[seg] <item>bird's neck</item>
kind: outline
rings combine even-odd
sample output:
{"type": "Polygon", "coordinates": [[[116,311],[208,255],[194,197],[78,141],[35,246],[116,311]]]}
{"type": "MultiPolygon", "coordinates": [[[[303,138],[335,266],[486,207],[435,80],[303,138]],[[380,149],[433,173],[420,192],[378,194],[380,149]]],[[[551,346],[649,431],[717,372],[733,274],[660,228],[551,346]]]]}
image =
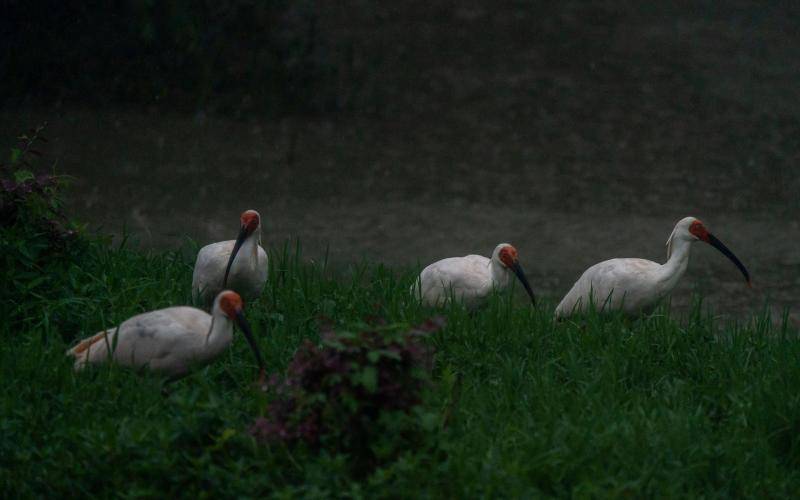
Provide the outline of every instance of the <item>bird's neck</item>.
{"type": "Polygon", "coordinates": [[[498,261],[494,259],[490,259],[491,273],[493,285],[497,288],[502,289],[508,287],[510,280],[510,274],[507,268],[503,264],[498,261]]]}
{"type": "Polygon", "coordinates": [[[660,283],[666,292],[671,291],[685,272],[688,266],[692,242],[684,239],[677,239],[671,242],[671,252],[667,261],[660,268],[660,283]]]}
{"type": "Polygon", "coordinates": [[[210,350],[215,352],[223,350],[231,342],[233,334],[233,325],[230,319],[225,314],[213,314],[211,318],[211,324],[206,339],[206,345],[210,350]]]}
{"type": "Polygon", "coordinates": [[[240,250],[240,254],[245,258],[246,262],[252,266],[256,266],[258,258],[258,249],[260,241],[260,229],[257,229],[244,241],[240,250]]]}

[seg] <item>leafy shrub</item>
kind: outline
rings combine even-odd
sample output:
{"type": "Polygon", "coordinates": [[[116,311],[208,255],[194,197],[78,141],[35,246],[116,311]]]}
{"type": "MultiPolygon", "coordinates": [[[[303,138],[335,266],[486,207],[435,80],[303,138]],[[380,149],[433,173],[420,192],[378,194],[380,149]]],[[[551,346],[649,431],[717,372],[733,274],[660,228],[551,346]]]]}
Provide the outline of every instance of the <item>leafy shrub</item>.
{"type": "Polygon", "coordinates": [[[41,298],[53,292],[52,281],[59,274],[58,270],[78,260],[85,243],[79,236],[78,229],[63,213],[59,196],[64,180],[51,172],[35,171],[35,162],[42,155],[36,148],[47,140],[42,135],[44,124],[20,136],[18,146],[11,149],[9,163],[0,164],[0,264],[0,276],[4,285],[0,294],[4,315],[10,321],[15,322],[23,304],[34,298],[41,298]]]}
{"type": "Polygon", "coordinates": [[[41,125],[18,137],[19,145],[11,149],[10,160],[7,164],[0,163],[0,226],[6,228],[19,225],[42,231],[50,237],[50,243],[60,247],[76,234],[63,214],[58,192],[63,180],[52,173],[35,173],[31,162],[36,158],[41,157],[41,152],[36,149],[38,143],[48,142],[42,134],[45,125],[41,125]]]}
{"type": "Polygon", "coordinates": [[[95,320],[112,311],[122,318],[149,309],[190,301],[191,263],[181,250],[170,252],[141,252],[128,243],[124,236],[118,245],[112,245],[111,236],[88,233],[66,216],[62,208],[61,196],[66,188],[64,178],[38,165],[44,159],[38,148],[47,141],[42,135],[45,126],[40,126],[19,137],[19,144],[11,150],[10,161],[0,165],[0,284],[0,314],[6,328],[0,334],[40,331],[43,337],[57,335],[67,342],[100,329],[95,320]]]}
{"type": "Polygon", "coordinates": [[[269,391],[272,395],[265,417],[257,419],[250,431],[262,442],[292,445],[302,444],[313,450],[323,448],[331,452],[348,454],[355,472],[365,472],[396,457],[399,452],[412,448],[419,439],[420,415],[416,413],[429,375],[432,352],[422,339],[443,327],[443,320],[436,318],[410,329],[397,325],[369,326],[358,332],[343,331],[335,332],[328,328],[322,332],[322,343],[320,347],[307,340],[297,351],[284,377],[273,376],[269,383],[269,391]]]}
{"type": "Polygon", "coordinates": [[[47,142],[42,133],[45,125],[41,125],[18,137],[19,145],[11,149],[10,160],[7,164],[0,164],[0,249],[5,257],[7,268],[40,269],[45,259],[68,251],[69,244],[77,241],[77,227],[69,221],[63,213],[59,192],[63,185],[63,179],[51,172],[35,172],[33,162],[42,155],[36,148],[39,143],[47,142]]]}

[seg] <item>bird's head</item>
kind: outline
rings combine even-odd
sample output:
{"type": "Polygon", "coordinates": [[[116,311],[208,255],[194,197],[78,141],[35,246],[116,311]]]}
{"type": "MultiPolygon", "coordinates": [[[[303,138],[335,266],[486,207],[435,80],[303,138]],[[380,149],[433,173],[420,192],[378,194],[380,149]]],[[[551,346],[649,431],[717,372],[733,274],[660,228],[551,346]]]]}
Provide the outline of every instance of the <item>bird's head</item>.
{"type": "Polygon", "coordinates": [[[222,313],[223,313],[231,319],[235,321],[239,315],[243,314],[244,304],[239,294],[233,291],[227,290],[220,293],[217,298],[218,306],[222,313]]]}
{"type": "Polygon", "coordinates": [[[732,251],[727,248],[724,244],[709,231],[703,222],[694,217],[686,217],[677,222],[675,227],[667,242],[667,250],[668,258],[670,258],[675,244],[677,240],[682,240],[691,243],[698,241],[702,241],[714,247],[729,259],[740,271],[746,280],[749,287],[751,284],[749,273],[745,267],[732,251]]]}
{"type": "Polygon", "coordinates": [[[241,214],[240,218],[241,224],[241,230],[248,235],[253,234],[260,225],[260,215],[257,211],[253,210],[247,210],[241,214]]]}
{"type": "Polygon", "coordinates": [[[697,239],[705,242],[709,242],[709,232],[705,226],[700,220],[692,218],[693,220],[689,226],[688,231],[693,237],[697,239]]]}
{"type": "Polygon", "coordinates": [[[535,307],[535,297],[528,280],[519,262],[517,249],[508,243],[500,243],[495,249],[492,256],[492,260],[498,261],[503,267],[510,270],[515,274],[522,284],[535,307]]]}
{"type": "Polygon", "coordinates": [[[497,252],[498,259],[504,267],[511,268],[516,263],[518,263],[518,252],[512,245],[508,244],[501,244],[498,249],[497,252]]]}
{"type": "Polygon", "coordinates": [[[706,237],[708,232],[703,223],[698,219],[694,217],[686,217],[677,222],[667,241],[668,251],[668,259],[671,254],[673,241],[674,242],[679,240],[689,242],[694,242],[702,239],[701,236],[706,237]]]}
{"type": "Polygon", "coordinates": [[[259,368],[259,373],[263,374],[265,370],[265,366],[259,349],[256,343],[250,326],[244,315],[244,306],[243,301],[239,294],[230,290],[225,290],[220,292],[215,300],[214,313],[222,313],[235,323],[242,331],[256,358],[259,368]]]}
{"type": "Polygon", "coordinates": [[[236,240],[227,264],[222,285],[223,288],[227,287],[227,281],[231,267],[239,250],[245,241],[249,237],[260,228],[260,214],[254,210],[247,210],[241,214],[240,219],[241,224],[239,233],[236,240]]]}
{"type": "Polygon", "coordinates": [[[694,217],[686,217],[677,222],[671,235],[669,240],[679,239],[692,242],[700,240],[707,241],[708,231],[702,221],[694,217]]]}

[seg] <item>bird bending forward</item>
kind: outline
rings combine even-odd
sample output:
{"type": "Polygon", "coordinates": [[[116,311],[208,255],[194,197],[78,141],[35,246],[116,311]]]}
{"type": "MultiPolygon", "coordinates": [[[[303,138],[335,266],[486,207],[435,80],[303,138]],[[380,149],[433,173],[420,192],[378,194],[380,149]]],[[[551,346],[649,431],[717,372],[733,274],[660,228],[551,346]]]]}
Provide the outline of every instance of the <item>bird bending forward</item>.
{"type": "Polygon", "coordinates": [[[116,327],[107,329],[81,341],[65,353],[75,359],[74,368],[79,371],[89,364],[101,364],[111,362],[133,368],[143,368],[175,378],[185,376],[192,367],[208,364],[220,355],[232,343],[234,322],[240,327],[256,357],[260,370],[260,374],[264,374],[264,364],[250,327],[243,315],[243,305],[240,296],[232,291],[223,291],[215,299],[211,314],[192,307],[183,306],[161,309],[133,316],[116,327]]]}
{"type": "Polygon", "coordinates": [[[601,262],[590,267],[585,271],[558,305],[555,311],[556,318],[565,318],[571,315],[585,312],[591,306],[600,311],[620,310],[628,314],[636,314],[653,308],[660,300],[671,292],[687,269],[692,244],[697,241],[703,241],[715,247],[735,264],[750,285],[749,273],[741,262],[724,244],[708,231],[701,221],[693,217],[686,217],[678,222],[667,241],[667,263],[661,264],[644,259],[632,258],[617,258],[601,262]]]}
{"type": "Polygon", "coordinates": [[[519,262],[516,248],[503,242],[495,247],[491,259],[478,255],[471,255],[443,259],[433,263],[424,268],[412,288],[412,293],[426,305],[433,306],[443,305],[451,295],[464,303],[467,308],[474,309],[481,306],[493,289],[504,290],[510,285],[512,271],[518,278],[535,306],[534,294],[519,262]]]}

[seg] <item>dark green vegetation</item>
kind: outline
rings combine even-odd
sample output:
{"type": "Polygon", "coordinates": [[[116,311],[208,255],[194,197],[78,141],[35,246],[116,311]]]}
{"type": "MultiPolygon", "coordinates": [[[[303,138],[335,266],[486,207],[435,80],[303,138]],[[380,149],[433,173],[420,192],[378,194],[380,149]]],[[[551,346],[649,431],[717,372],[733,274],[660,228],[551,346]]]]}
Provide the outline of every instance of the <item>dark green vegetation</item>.
{"type": "MultiPolygon", "coordinates": [[[[177,383],[167,397],[161,396],[159,379],[109,367],[74,374],[64,352],[70,342],[144,310],[189,302],[191,260],[178,253],[145,253],[99,241],[83,241],[78,252],[40,262],[38,286],[25,274],[13,280],[2,303],[0,334],[0,481],[1,497],[44,495],[192,496],[210,490],[217,496],[263,494],[346,495],[410,495],[420,491],[432,496],[519,495],[682,496],[704,492],[710,496],[790,496],[800,489],[798,434],[800,423],[800,345],[795,332],[773,326],[766,316],[738,325],[719,324],[698,305],[692,315],[678,319],[660,315],[633,321],[617,317],[588,317],[585,322],[553,324],[551,303],[533,311],[519,295],[494,297],[486,308],[473,316],[457,306],[444,311],[448,325],[426,341],[436,351],[422,403],[410,416],[422,437],[367,474],[353,474],[351,464],[358,458],[338,453],[336,448],[264,444],[249,435],[255,419],[266,414],[266,396],[252,385],[256,366],[238,333],[233,348],[216,363],[177,383]]],[[[334,318],[338,331],[376,316],[398,324],[417,324],[432,314],[411,300],[407,291],[414,274],[366,264],[335,274],[322,264],[306,263],[288,247],[271,253],[270,278],[263,298],[246,309],[270,368],[281,374],[304,339],[319,341],[320,316],[334,318]]]]}
{"type": "Polygon", "coordinates": [[[800,490],[798,435],[800,428],[800,344],[795,331],[765,314],[742,323],[721,323],[697,304],[684,318],[661,313],[637,320],[591,315],[582,321],[554,323],[547,299],[534,311],[520,295],[494,296],[485,308],[474,315],[455,305],[442,311],[447,326],[419,341],[434,352],[427,367],[420,350],[406,358],[417,363],[413,375],[386,361],[414,352],[403,339],[404,332],[437,313],[422,307],[407,293],[415,272],[366,263],[335,271],[324,262],[306,262],[292,245],[272,249],[269,279],[262,299],[246,307],[271,371],[295,380],[302,374],[326,370],[324,352],[338,339],[321,339],[320,331],[353,332],[342,345],[363,368],[342,373],[344,392],[329,392],[339,374],[317,376],[325,385],[301,384],[301,391],[280,393],[277,382],[266,395],[254,386],[255,367],[245,342],[237,336],[232,349],[212,365],[175,384],[165,397],[161,379],[106,366],[75,375],[64,351],[74,340],[115,324],[139,312],[188,302],[194,247],[171,252],[145,252],[82,232],[59,212],[60,177],[34,172],[35,130],[14,151],[2,171],[0,250],[3,254],[0,347],[0,497],[115,495],[128,497],[273,495],[278,496],[379,496],[423,494],[440,497],[573,495],[588,496],[791,496],[800,490]],[[327,430],[319,435],[302,426],[308,415],[322,415],[327,430]],[[311,439],[270,439],[270,423],[311,439]],[[404,385],[393,393],[380,385],[380,373],[393,373],[404,385]],[[274,400],[306,409],[299,422],[274,400]],[[357,333],[378,330],[381,340],[357,333]],[[339,400],[350,407],[337,411],[339,400]]]}
{"type": "Polygon", "coordinates": [[[720,324],[698,304],[686,318],[670,318],[665,311],[639,320],[591,315],[582,321],[553,323],[551,302],[534,311],[520,296],[496,296],[476,315],[454,305],[442,311],[447,326],[423,336],[403,333],[437,313],[422,307],[407,293],[415,273],[367,263],[334,272],[323,262],[306,262],[291,244],[271,251],[269,280],[262,300],[247,305],[247,314],[275,377],[266,395],[253,385],[255,366],[244,342],[237,336],[232,349],[212,365],[175,384],[165,397],[161,379],[108,366],[75,374],[63,351],[76,339],[118,323],[138,312],[188,302],[194,247],[172,252],[147,252],[84,234],[59,213],[60,177],[33,172],[37,130],[21,140],[2,170],[0,249],[3,253],[0,342],[0,497],[111,495],[134,497],[255,495],[357,496],[414,495],[461,497],[510,495],[682,496],[704,493],[714,496],[789,496],[799,491],[800,347],[796,332],[764,315],[742,324],[720,324]],[[283,372],[292,387],[282,385],[283,372]]]}

